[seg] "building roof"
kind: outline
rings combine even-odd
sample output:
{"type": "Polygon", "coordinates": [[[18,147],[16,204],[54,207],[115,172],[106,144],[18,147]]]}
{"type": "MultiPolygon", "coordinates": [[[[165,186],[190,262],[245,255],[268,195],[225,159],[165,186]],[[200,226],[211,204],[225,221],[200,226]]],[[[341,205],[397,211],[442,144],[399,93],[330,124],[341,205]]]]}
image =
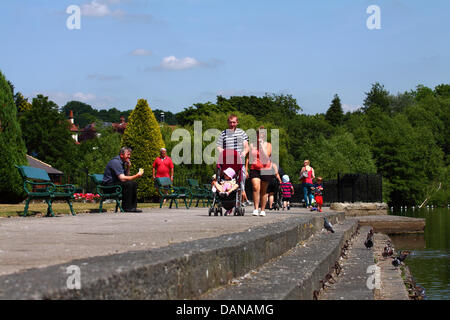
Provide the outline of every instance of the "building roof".
{"type": "Polygon", "coordinates": [[[45,170],[48,174],[56,174],[63,175],[63,172],[60,171],[54,168],[50,165],[44,162],[29,155],[26,155],[26,156],[29,166],[36,168],[40,168],[45,170]]]}

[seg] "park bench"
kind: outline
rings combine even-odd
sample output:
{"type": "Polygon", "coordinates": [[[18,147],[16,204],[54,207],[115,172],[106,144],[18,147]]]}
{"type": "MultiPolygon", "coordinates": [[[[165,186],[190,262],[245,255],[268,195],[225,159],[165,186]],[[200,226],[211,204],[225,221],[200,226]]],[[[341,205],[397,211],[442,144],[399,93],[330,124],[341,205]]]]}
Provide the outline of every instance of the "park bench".
{"type": "Polygon", "coordinates": [[[89,174],[89,175],[96,186],[96,192],[100,197],[100,201],[99,212],[104,212],[102,211],[103,201],[110,199],[115,200],[116,202],[115,212],[117,212],[119,207],[121,212],[125,212],[124,211],[121,205],[122,195],[122,189],[121,185],[112,185],[110,186],[102,185],[103,178],[103,174],[89,174]]]}
{"type": "Polygon", "coordinates": [[[203,184],[203,185],[206,195],[207,202],[207,206],[210,206],[208,205],[212,204],[214,197],[214,192],[212,190],[212,185],[210,184],[203,184]]]}
{"type": "Polygon", "coordinates": [[[177,209],[178,208],[178,204],[177,200],[181,198],[184,202],[187,209],[189,209],[186,199],[189,195],[189,189],[182,187],[177,187],[173,186],[172,180],[166,176],[161,178],[156,178],[155,181],[159,193],[161,197],[160,207],[161,209],[165,199],[171,199],[170,203],[169,208],[173,208],[171,207],[174,201],[177,209]]]}
{"type": "Polygon", "coordinates": [[[26,166],[16,166],[23,180],[23,188],[27,195],[23,216],[27,216],[29,204],[31,200],[38,199],[44,200],[48,204],[47,212],[47,216],[55,216],[52,207],[53,200],[65,200],[69,205],[72,215],[75,215],[71,201],[74,199],[75,186],[71,184],[57,185],[52,183],[48,174],[44,169],[37,168],[26,166]]]}
{"type": "Polygon", "coordinates": [[[207,190],[204,189],[204,187],[201,187],[196,179],[187,179],[188,185],[189,185],[190,197],[189,208],[192,204],[193,199],[197,199],[196,206],[197,207],[198,207],[199,201],[202,200],[202,203],[204,207],[205,205],[205,200],[209,201],[208,200],[208,195],[207,190]]]}

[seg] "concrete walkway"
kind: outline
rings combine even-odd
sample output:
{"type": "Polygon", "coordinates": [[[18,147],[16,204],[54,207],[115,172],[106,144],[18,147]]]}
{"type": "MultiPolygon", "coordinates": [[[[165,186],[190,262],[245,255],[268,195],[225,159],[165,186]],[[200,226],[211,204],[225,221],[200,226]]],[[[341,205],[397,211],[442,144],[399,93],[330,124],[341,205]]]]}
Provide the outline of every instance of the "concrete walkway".
{"type": "Polygon", "coordinates": [[[318,215],[301,208],[293,208],[289,211],[267,211],[267,217],[255,217],[250,214],[252,208],[248,207],[246,216],[208,216],[208,208],[172,209],[165,208],[161,209],[147,208],[141,213],[110,213],[80,214],[76,216],[64,215],[53,218],[42,218],[34,217],[0,218],[0,275],[6,275],[32,268],[41,268],[53,265],[69,262],[73,260],[133,251],[146,250],[163,247],[176,243],[220,236],[226,234],[249,231],[256,227],[282,221],[297,216],[311,216],[318,215]]]}

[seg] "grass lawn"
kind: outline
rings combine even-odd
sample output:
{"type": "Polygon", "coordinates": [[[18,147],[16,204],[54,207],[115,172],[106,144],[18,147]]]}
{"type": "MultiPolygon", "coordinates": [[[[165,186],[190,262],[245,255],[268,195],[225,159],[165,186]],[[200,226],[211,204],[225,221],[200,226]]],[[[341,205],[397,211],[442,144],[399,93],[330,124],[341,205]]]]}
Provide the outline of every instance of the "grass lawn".
{"type": "MultiPolygon", "coordinates": [[[[18,216],[23,214],[25,204],[0,204],[0,217],[11,217],[18,216]]],[[[81,213],[98,212],[99,208],[99,203],[89,203],[73,202],[73,206],[75,213],[81,213]]],[[[46,215],[48,205],[44,202],[40,202],[36,201],[35,203],[30,203],[27,216],[46,215]]],[[[53,203],[52,207],[55,214],[71,214],[70,209],[68,204],[64,202],[65,203],[53,203]]],[[[138,208],[154,208],[159,207],[159,203],[138,203],[138,208]]],[[[113,212],[115,209],[115,203],[103,203],[103,211],[113,212]]]]}

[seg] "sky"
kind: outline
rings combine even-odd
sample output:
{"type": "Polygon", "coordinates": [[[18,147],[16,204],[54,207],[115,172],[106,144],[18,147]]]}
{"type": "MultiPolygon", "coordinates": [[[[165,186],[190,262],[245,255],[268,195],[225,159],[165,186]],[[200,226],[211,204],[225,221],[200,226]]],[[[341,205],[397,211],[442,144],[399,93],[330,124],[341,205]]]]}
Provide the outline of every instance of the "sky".
{"type": "Polygon", "coordinates": [[[46,95],[60,106],[72,100],[85,102],[97,109],[108,109],[114,107],[120,110],[133,109],[140,98],[147,99],[152,109],[162,109],[176,113],[196,103],[215,102],[217,94],[227,97],[242,95],[291,94],[306,115],[326,112],[335,93],[339,95],[344,111],[352,111],[362,106],[365,95],[376,81],[380,83],[392,94],[413,90],[420,84],[433,88],[437,85],[450,82],[450,1],[446,0],[338,0],[278,0],[19,0],[11,1],[1,0],[0,5],[0,71],[14,84],[15,89],[31,99],[38,94],[46,95]]]}

